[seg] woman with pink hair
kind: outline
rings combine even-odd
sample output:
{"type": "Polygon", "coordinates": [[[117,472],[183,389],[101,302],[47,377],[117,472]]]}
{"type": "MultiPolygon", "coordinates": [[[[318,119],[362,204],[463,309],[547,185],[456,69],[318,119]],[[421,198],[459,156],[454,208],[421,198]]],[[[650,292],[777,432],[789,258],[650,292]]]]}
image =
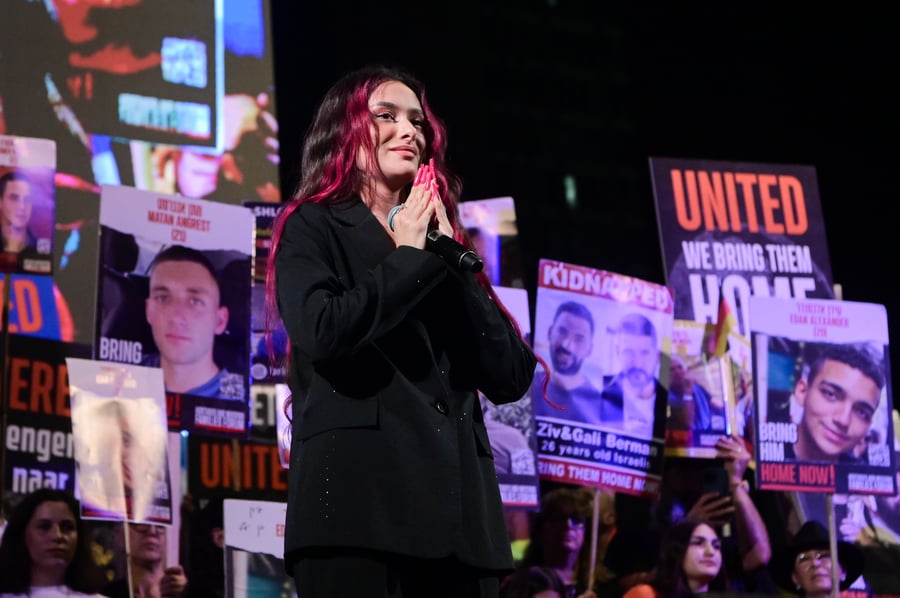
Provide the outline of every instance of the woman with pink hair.
{"type": "Polygon", "coordinates": [[[335,83],[321,102],[304,144],[300,188],[275,221],[267,289],[271,315],[277,310],[289,338],[288,382],[291,389],[292,440],[284,557],[301,596],[497,597],[500,579],[513,565],[492,455],[477,392],[496,404],[517,401],[527,392],[537,361],[480,270],[463,267],[439,248],[449,246],[462,255],[472,249],[455,211],[462,185],[445,164],[446,129],[430,110],[422,84],[406,72],[377,66],[353,72],[335,83]]]}

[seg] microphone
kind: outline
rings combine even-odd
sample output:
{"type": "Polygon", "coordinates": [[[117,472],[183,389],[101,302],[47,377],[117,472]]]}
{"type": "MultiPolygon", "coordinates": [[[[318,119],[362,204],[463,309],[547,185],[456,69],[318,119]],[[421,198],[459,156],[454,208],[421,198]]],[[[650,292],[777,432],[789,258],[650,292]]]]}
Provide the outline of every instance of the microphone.
{"type": "Polygon", "coordinates": [[[427,233],[426,238],[426,249],[436,254],[450,264],[464,271],[475,273],[481,272],[484,266],[483,260],[474,252],[438,230],[432,230],[427,233]]]}
{"type": "MultiPolygon", "coordinates": [[[[432,230],[427,233],[425,249],[436,254],[449,264],[462,270],[477,273],[481,272],[484,266],[483,260],[474,252],[438,230],[432,230]]],[[[395,215],[404,207],[402,203],[389,211],[387,220],[390,230],[394,231],[393,222],[395,215]]]]}

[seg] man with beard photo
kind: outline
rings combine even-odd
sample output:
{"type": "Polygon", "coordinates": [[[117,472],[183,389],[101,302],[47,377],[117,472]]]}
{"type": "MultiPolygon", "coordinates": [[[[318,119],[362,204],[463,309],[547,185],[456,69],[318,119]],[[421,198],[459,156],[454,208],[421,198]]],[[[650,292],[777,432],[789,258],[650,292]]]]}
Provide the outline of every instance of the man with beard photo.
{"type": "Polygon", "coordinates": [[[581,370],[584,360],[592,353],[595,325],[593,316],[587,307],[575,301],[567,301],[558,306],[548,331],[549,361],[552,368],[549,381],[546,385],[546,397],[543,393],[547,372],[537,372],[530,391],[536,416],[566,419],[574,422],[619,428],[622,424],[623,410],[620,402],[616,404],[605,399],[599,390],[581,370]]]}
{"type": "Polygon", "coordinates": [[[613,350],[620,368],[619,373],[607,380],[601,394],[606,404],[612,405],[620,411],[624,432],[642,439],[663,438],[666,419],[668,392],[659,382],[656,376],[659,359],[659,349],[656,329],[652,321],[638,313],[629,313],[621,319],[615,331],[613,350]]]}

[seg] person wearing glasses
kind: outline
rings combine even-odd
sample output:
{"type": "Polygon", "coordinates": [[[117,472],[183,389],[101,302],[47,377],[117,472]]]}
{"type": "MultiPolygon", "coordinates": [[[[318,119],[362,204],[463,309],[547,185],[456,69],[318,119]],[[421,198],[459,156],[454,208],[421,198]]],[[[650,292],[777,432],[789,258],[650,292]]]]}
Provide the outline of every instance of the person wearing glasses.
{"type": "Polygon", "coordinates": [[[534,516],[531,527],[531,537],[523,559],[516,571],[505,580],[501,587],[501,598],[596,598],[597,594],[589,588],[589,547],[586,542],[587,526],[591,509],[591,494],[574,488],[562,487],[548,492],[543,496],[540,509],[534,516]]]}
{"type": "MultiPolygon", "coordinates": [[[[770,566],[773,578],[780,587],[789,592],[808,598],[829,598],[832,594],[832,558],[828,533],[826,528],[818,522],[811,520],[804,523],[792,539],[776,558],[772,560],[770,566]]],[[[838,574],[840,591],[847,590],[864,571],[864,556],[862,550],[855,545],[844,541],[837,541],[837,559],[840,570],[838,574]]]]}

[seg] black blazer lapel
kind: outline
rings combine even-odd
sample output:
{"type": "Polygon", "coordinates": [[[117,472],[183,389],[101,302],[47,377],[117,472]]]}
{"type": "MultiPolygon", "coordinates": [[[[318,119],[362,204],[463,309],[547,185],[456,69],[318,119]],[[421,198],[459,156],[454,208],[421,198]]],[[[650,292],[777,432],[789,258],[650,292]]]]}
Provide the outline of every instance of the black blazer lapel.
{"type": "Polygon", "coordinates": [[[355,258],[359,260],[369,268],[376,267],[395,247],[393,241],[369,209],[358,196],[354,196],[344,201],[333,204],[330,208],[335,219],[341,226],[340,233],[342,240],[342,245],[355,253],[355,258]]]}

